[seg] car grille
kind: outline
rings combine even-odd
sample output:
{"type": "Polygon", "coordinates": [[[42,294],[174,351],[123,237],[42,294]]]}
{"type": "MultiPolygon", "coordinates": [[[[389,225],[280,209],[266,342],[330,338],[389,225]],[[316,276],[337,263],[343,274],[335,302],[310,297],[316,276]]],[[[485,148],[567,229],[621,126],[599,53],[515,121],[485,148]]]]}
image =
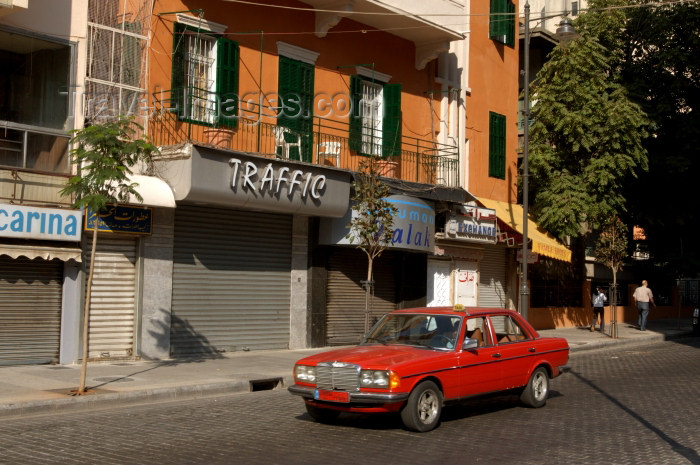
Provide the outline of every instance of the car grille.
{"type": "Polygon", "coordinates": [[[352,391],[353,390],[359,390],[359,382],[360,366],[358,365],[336,362],[322,362],[317,365],[316,370],[316,378],[317,387],[321,389],[335,389],[352,391]]]}

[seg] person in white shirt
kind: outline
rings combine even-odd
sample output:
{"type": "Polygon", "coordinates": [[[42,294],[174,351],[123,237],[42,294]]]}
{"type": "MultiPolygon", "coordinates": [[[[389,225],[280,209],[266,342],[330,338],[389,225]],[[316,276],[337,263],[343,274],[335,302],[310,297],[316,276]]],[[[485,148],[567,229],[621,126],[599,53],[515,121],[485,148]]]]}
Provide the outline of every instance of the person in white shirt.
{"type": "Polygon", "coordinates": [[[602,288],[599,285],[596,289],[596,293],[594,293],[592,298],[593,312],[593,319],[590,328],[591,331],[595,331],[596,323],[599,315],[600,317],[600,331],[604,333],[604,306],[607,301],[607,297],[604,293],[602,288]]]}
{"type": "Polygon", "coordinates": [[[648,282],[644,279],[641,286],[634,291],[633,298],[636,303],[639,313],[638,325],[641,331],[645,331],[646,329],[648,314],[651,306],[655,306],[652,290],[648,288],[648,282]]]}

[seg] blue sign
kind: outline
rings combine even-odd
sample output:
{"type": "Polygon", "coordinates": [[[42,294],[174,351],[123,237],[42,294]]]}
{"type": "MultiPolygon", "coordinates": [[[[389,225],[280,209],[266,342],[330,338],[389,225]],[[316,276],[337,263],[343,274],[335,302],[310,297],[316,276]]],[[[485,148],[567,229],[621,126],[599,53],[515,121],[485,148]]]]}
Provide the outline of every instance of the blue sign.
{"type": "Polygon", "coordinates": [[[92,209],[88,207],[85,217],[85,230],[93,230],[134,234],[150,235],[152,231],[152,209],[148,207],[133,207],[117,205],[109,205],[102,211],[96,215],[92,209]]]}

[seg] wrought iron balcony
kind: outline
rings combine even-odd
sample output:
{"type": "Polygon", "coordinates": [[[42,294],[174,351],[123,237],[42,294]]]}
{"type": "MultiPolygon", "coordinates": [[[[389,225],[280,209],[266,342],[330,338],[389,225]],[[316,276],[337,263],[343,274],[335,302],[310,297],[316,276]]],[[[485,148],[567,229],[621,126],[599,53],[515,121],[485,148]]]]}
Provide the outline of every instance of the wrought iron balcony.
{"type": "Polygon", "coordinates": [[[217,124],[215,99],[201,99],[208,92],[197,90],[190,93],[183,114],[178,114],[177,106],[170,97],[170,91],[164,91],[154,95],[155,109],[149,123],[149,132],[152,142],[161,146],[174,145],[185,142],[197,143],[274,158],[285,158],[342,169],[357,170],[360,162],[368,156],[376,156],[380,161],[380,175],[407,181],[458,187],[459,152],[457,146],[440,144],[433,141],[404,136],[400,139],[400,148],[392,151],[392,156],[383,156],[381,131],[364,129],[361,140],[350,141],[350,126],[347,122],[316,116],[304,118],[295,125],[304,129],[293,129],[283,126],[277,116],[278,108],[244,103],[238,111],[235,123],[217,124]]]}

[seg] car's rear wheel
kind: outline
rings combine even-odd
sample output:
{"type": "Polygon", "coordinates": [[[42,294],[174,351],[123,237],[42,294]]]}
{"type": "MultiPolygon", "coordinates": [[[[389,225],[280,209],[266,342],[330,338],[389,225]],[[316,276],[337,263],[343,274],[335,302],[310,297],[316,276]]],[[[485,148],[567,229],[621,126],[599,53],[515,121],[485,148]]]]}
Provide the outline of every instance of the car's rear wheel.
{"type": "Polygon", "coordinates": [[[340,411],[330,409],[320,408],[310,404],[306,402],[306,409],[308,414],[316,421],[320,423],[328,423],[332,422],[337,419],[340,414],[340,411]]]}
{"type": "Polygon", "coordinates": [[[532,374],[526,386],[522,392],[520,398],[523,403],[527,406],[535,408],[543,407],[546,403],[549,390],[549,376],[547,370],[543,367],[538,367],[532,374]]]}
{"type": "Polygon", "coordinates": [[[406,428],[419,432],[426,432],[435,428],[439,422],[442,404],[442,393],[435,383],[431,381],[424,381],[414,388],[401,412],[401,419],[406,428]]]}

